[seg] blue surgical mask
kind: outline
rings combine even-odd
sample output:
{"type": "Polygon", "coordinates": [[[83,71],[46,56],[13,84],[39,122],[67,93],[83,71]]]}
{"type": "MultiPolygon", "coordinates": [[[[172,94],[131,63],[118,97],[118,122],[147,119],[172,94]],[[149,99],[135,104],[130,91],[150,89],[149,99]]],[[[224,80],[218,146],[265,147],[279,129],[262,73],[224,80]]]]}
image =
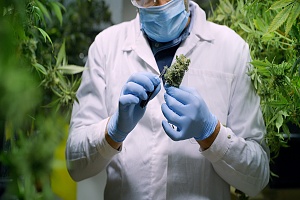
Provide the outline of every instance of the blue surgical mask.
{"type": "Polygon", "coordinates": [[[139,11],[141,26],[145,33],[152,39],[158,42],[168,42],[178,38],[186,26],[190,13],[186,11],[185,6],[183,0],[172,0],[167,3],[161,6],[154,6],[145,8],[143,7],[139,7],[139,11]]]}

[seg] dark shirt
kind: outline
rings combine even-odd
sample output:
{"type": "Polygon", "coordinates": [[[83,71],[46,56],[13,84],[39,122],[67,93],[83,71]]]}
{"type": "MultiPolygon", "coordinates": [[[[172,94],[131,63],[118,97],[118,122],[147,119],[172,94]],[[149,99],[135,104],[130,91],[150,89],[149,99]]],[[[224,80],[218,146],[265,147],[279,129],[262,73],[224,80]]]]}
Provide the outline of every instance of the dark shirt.
{"type": "Polygon", "coordinates": [[[169,42],[163,43],[157,42],[148,37],[147,38],[157,63],[158,67],[160,71],[161,72],[165,66],[170,67],[171,64],[174,56],[178,47],[179,47],[180,43],[187,38],[190,32],[190,25],[186,28],[185,28],[181,35],[177,38],[169,42]]]}

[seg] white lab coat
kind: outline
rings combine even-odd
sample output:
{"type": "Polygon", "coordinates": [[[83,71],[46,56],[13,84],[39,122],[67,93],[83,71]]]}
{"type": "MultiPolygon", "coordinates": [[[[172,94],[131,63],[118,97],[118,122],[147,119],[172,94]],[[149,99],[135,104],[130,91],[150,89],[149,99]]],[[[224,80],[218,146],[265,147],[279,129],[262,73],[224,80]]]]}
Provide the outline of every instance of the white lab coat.
{"type": "Polygon", "coordinates": [[[157,64],[145,37],[140,29],[139,18],[113,26],[101,32],[96,38],[89,51],[89,56],[83,76],[82,82],[77,94],[79,102],[74,104],[69,137],[67,144],[66,153],[70,174],[77,181],[93,176],[106,169],[107,173],[107,182],[105,192],[105,199],[121,200],[164,199],[178,200],[187,199],[191,200],[195,199],[230,199],[230,185],[243,191],[251,196],[255,195],[267,185],[269,178],[269,163],[268,150],[263,141],[265,128],[260,108],[259,97],[256,95],[247,72],[249,65],[250,57],[247,43],[229,28],[211,23],[206,21],[205,13],[195,3],[191,2],[192,10],[193,29],[188,37],[177,50],[176,55],[184,54],[192,61],[181,85],[196,88],[205,101],[211,111],[222,123],[221,129],[216,139],[210,148],[204,151],[199,150],[199,144],[193,139],[176,142],[171,140],[165,133],[161,125],[164,116],[161,111],[161,105],[164,101],[164,88],[148,105],[145,115],[123,143],[122,150],[118,151],[110,147],[104,138],[105,128],[109,117],[117,110],[119,95],[124,84],[132,73],[146,71],[159,75],[157,64]]]}

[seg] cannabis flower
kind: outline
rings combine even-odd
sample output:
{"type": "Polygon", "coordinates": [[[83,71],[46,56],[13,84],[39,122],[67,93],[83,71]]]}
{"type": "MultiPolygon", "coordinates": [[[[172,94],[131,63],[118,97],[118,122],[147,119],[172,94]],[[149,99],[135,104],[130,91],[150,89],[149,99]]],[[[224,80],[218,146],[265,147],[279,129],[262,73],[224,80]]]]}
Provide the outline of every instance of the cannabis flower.
{"type": "Polygon", "coordinates": [[[165,75],[164,73],[164,78],[167,84],[168,83],[170,85],[178,88],[181,83],[185,73],[188,69],[188,67],[190,63],[190,59],[187,58],[182,54],[178,56],[176,54],[176,62],[168,68],[166,65],[165,68],[167,68],[165,75]]]}

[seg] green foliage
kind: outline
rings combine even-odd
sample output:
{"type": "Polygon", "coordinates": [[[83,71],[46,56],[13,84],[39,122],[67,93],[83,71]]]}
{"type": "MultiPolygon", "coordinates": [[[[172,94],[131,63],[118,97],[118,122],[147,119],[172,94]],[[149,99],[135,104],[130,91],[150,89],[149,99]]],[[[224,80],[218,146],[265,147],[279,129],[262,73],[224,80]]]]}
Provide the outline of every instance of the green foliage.
{"type": "Polygon", "coordinates": [[[270,9],[275,10],[281,10],[274,18],[271,23],[269,27],[269,32],[272,32],[278,30],[278,28],[286,22],[285,33],[286,35],[291,31],[292,27],[299,16],[300,14],[300,2],[296,0],[297,1],[289,0],[282,0],[275,2],[270,8],[270,9]]]}
{"type": "Polygon", "coordinates": [[[27,128],[33,130],[24,134],[23,129],[15,129],[15,127],[10,121],[6,123],[6,137],[10,139],[11,143],[11,148],[9,153],[2,155],[1,159],[4,164],[9,167],[10,177],[12,180],[8,186],[4,199],[11,197],[13,199],[26,199],[30,200],[41,199],[54,199],[54,194],[52,193],[50,180],[49,180],[51,172],[54,167],[56,162],[53,158],[53,153],[57,145],[64,135],[63,131],[66,124],[65,119],[51,112],[51,116],[44,115],[40,115],[36,118],[32,120],[32,124],[27,128]]]}
{"type": "MultiPolygon", "coordinates": [[[[63,32],[64,28],[75,26],[65,21],[70,12],[74,14],[81,8],[85,14],[84,22],[79,14],[76,19],[83,24],[94,24],[95,19],[104,20],[95,15],[91,18],[95,11],[102,13],[92,1],[86,4],[79,0],[80,6],[68,13],[63,4],[55,0],[2,0],[0,4],[0,9],[2,13],[0,17],[0,76],[1,80],[0,85],[1,92],[0,101],[1,110],[0,117],[1,133],[1,137],[9,148],[4,149],[0,155],[0,161],[1,173],[4,164],[9,172],[9,182],[4,196],[0,196],[1,199],[23,199],[27,200],[44,199],[55,199],[54,195],[51,189],[50,176],[52,169],[61,166],[53,157],[55,149],[65,135],[72,105],[76,99],[75,94],[80,82],[80,77],[76,75],[85,69],[78,63],[68,64],[67,52],[76,46],[79,37],[74,38],[72,46],[68,46],[71,41],[68,37],[70,32],[63,32]],[[94,6],[92,14],[88,11],[92,7],[86,7],[87,4],[94,6]]],[[[80,29],[67,29],[75,34],[76,30],[82,34],[81,46],[87,48],[91,44],[83,41],[91,35],[86,36],[80,29]]],[[[108,9],[102,1],[102,9],[108,9]]],[[[106,17],[110,18],[109,12],[104,12],[106,17]]],[[[87,41],[90,42],[92,38],[87,41]]]]}
{"type": "Polygon", "coordinates": [[[176,54],[176,62],[172,64],[169,68],[166,65],[165,68],[167,68],[165,75],[164,73],[164,78],[167,84],[168,84],[175,87],[179,87],[181,83],[185,73],[188,69],[188,67],[190,63],[190,59],[187,58],[182,54],[178,56],[176,54]]]}
{"type": "Polygon", "coordinates": [[[266,140],[274,157],[278,155],[280,147],[286,147],[290,134],[289,125],[294,124],[300,127],[300,117],[299,113],[300,109],[300,73],[298,73],[300,58],[300,25],[299,21],[300,13],[300,2],[297,0],[281,0],[277,1],[269,0],[265,1],[251,0],[236,0],[238,1],[223,0],[219,5],[210,18],[210,20],[227,25],[237,32],[249,43],[253,60],[252,62],[253,68],[249,70],[249,75],[253,81],[254,86],[261,98],[261,105],[267,129],[266,140]]]}
{"type": "Polygon", "coordinates": [[[32,1],[27,0],[23,0],[25,3],[23,10],[15,8],[15,4],[10,5],[12,13],[4,17],[12,17],[16,18],[22,12],[24,13],[22,19],[13,19],[16,21],[21,20],[22,24],[16,28],[21,30],[22,37],[20,39],[16,35],[16,40],[20,45],[17,47],[20,55],[24,57],[24,63],[28,66],[29,70],[33,70],[32,67],[36,70],[35,75],[39,80],[44,88],[47,92],[55,95],[48,95],[49,99],[43,101],[44,104],[56,105],[58,109],[66,108],[67,111],[69,106],[71,105],[75,99],[75,92],[79,84],[79,79],[72,79],[74,77],[64,76],[64,72],[61,67],[66,68],[67,66],[69,72],[73,71],[80,72],[84,69],[78,70],[78,66],[68,65],[65,48],[65,43],[62,39],[59,43],[51,39],[51,35],[48,34],[48,27],[54,23],[56,18],[59,27],[62,22],[62,12],[65,10],[62,4],[53,0],[46,0],[40,1],[36,0],[32,1]]]}
{"type": "Polygon", "coordinates": [[[75,0],[71,1],[67,0],[59,0],[60,4],[64,5],[69,9],[64,13],[63,18],[62,26],[60,26],[58,20],[54,21],[47,27],[47,31],[55,43],[60,44],[62,43],[62,38],[66,39],[65,40],[66,46],[66,53],[68,56],[68,61],[73,64],[81,66],[85,64],[85,60],[88,53],[88,48],[93,41],[96,35],[100,32],[105,28],[112,25],[111,17],[111,13],[108,8],[104,1],[98,0],[89,1],[75,0]]]}

